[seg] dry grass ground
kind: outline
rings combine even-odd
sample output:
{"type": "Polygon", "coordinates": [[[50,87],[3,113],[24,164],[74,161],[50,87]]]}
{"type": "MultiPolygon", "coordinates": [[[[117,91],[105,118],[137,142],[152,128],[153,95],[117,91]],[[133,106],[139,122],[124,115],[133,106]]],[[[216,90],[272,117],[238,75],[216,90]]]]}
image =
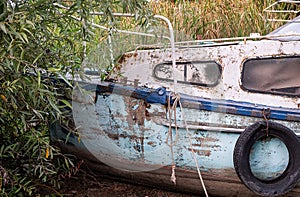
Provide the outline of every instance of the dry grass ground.
{"type": "Polygon", "coordinates": [[[169,191],[156,188],[142,186],[140,185],[134,185],[127,183],[123,182],[119,182],[119,180],[113,179],[109,179],[105,177],[97,177],[97,179],[92,175],[88,173],[82,171],[78,174],[68,179],[61,185],[61,190],[58,192],[65,197],[193,197],[193,195],[186,194],[169,191]]]}

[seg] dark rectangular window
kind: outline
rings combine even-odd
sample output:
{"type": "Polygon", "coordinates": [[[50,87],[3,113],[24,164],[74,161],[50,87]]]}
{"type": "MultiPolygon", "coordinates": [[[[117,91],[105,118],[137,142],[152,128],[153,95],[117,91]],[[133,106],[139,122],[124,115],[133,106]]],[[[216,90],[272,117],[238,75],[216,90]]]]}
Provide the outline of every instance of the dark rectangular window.
{"type": "Polygon", "coordinates": [[[247,90],[260,92],[277,94],[294,95],[300,95],[300,57],[273,57],[271,58],[266,58],[250,59],[246,61],[243,66],[242,79],[242,86],[247,90]]]}

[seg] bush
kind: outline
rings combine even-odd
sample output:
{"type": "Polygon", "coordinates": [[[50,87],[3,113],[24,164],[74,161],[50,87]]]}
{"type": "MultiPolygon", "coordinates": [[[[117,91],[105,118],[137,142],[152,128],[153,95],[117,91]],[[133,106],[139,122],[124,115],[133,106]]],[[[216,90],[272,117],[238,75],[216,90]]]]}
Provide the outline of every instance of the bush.
{"type": "Polygon", "coordinates": [[[0,125],[0,195],[9,196],[18,196],[38,194],[40,188],[59,187],[59,178],[67,174],[76,167],[71,158],[62,154],[59,149],[50,144],[49,126],[54,122],[66,120],[65,109],[71,106],[64,98],[61,92],[70,91],[72,87],[64,85],[69,82],[63,77],[66,73],[73,74],[77,72],[84,58],[84,48],[83,41],[89,41],[93,35],[87,22],[90,18],[89,11],[98,10],[106,13],[101,19],[103,23],[109,23],[113,25],[114,19],[111,14],[112,10],[131,11],[144,12],[143,5],[144,1],[79,1],[68,1],[63,5],[70,6],[69,10],[62,9],[52,0],[35,0],[13,1],[5,0],[0,2],[0,125]],[[80,19],[75,21],[70,15],[76,16],[80,19]]]}

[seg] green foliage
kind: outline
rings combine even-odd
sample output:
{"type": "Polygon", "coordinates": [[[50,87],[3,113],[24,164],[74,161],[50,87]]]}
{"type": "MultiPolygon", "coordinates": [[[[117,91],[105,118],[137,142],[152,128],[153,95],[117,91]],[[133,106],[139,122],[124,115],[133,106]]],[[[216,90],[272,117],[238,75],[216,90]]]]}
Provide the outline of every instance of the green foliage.
{"type": "MultiPolygon", "coordinates": [[[[59,187],[59,179],[76,167],[70,158],[60,153],[59,149],[50,144],[49,125],[57,121],[65,121],[67,114],[64,108],[71,106],[64,98],[62,94],[71,90],[72,87],[65,85],[67,81],[64,77],[66,73],[73,74],[80,72],[80,67],[83,60],[85,47],[82,43],[96,38],[94,30],[88,23],[96,18],[90,16],[89,12],[94,11],[102,12],[106,14],[97,18],[98,22],[113,27],[120,22],[112,15],[113,11],[138,13],[138,21],[143,24],[149,20],[150,12],[145,8],[146,2],[137,0],[123,1],[112,1],[108,0],[102,1],[65,1],[59,2],[70,9],[60,8],[54,0],[41,0],[9,1],[0,1],[0,137],[0,196],[22,196],[37,195],[42,187],[59,187]]],[[[97,32],[98,37],[103,36],[97,32]]]]}
{"type": "Polygon", "coordinates": [[[64,114],[56,103],[58,95],[57,88],[49,78],[42,77],[42,75],[57,76],[58,72],[51,72],[51,70],[65,72],[72,68],[77,64],[70,64],[68,60],[78,59],[78,54],[74,53],[75,47],[71,44],[63,46],[69,49],[63,51],[57,50],[57,46],[66,42],[70,42],[58,37],[52,33],[53,28],[57,25],[58,18],[52,10],[51,4],[46,4],[42,1],[28,1],[14,5],[4,2],[2,8],[6,14],[2,16],[0,24],[0,98],[0,125],[0,137],[1,141],[0,148],[0,174],[1,180],[0,194],[4,195],[13,196],[31,195],[36,192],[38,183],[46,183],[53,182],[58,174],[63,172],[62,168],[55,165],[57,159],[65,158],[58,150],[50,145],[48,126],[51,122],[56,120],[64,114]]]}
{"type": "MultiPolygon", "coordinates": [[[[187,1],[181,0],[169,2],[171,0],[162,0],[158,1],[152,1],[151,4],[152,9],[155,14],[163,15],[170,19],[173,25],[175,30],[181,30],[195,39],[206,39],[221,38],[243,36],[248,36],[252,33],[259,33],[264,35],[283,24],[281,23],[267,23],[265,14],[263,13],[263,9],[275,2],[275,0],[263,0],[259,1],[249,0],[240,1],[234,0],[193,0],[187,1]]],[[[288,16],[279,16],[284,19],[288,19],[288,16]]]]}

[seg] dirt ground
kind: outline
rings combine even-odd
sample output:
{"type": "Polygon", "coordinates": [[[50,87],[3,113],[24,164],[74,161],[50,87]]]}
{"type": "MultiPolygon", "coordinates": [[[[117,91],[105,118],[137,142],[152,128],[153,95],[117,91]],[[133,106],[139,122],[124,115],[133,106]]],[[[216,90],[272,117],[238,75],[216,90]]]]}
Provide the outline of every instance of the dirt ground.
{"type": "Polygon", "coordinates": [[[65,180],[63,184],[61,184],[61,190],[58,192],[63,196],[70,197],[195,197],[192,195],[180,193],[177,193],[170,191],[138,185],[133,185],[128,183],[122,182],[116,179],[111,179],[107,177],[96,178],[92,175],[84,171],[80,171],[79,173],[72,177],[65,180]]]}

